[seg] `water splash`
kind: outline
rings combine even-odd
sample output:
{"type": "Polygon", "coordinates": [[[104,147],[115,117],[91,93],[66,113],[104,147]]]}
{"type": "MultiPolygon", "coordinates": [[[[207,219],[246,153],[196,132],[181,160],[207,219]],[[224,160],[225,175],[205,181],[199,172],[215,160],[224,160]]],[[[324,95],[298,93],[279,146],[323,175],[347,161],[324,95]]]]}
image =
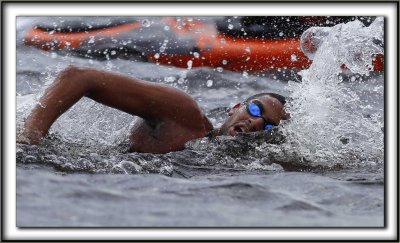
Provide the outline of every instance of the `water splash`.
{"type": "Polygon", "coordinates": [[[305,52],[314,60],[309,69],[300,72],[302,79],[301,83],[290,82],[288,86],[291,96],[286,108],[291,115],[291,121],[286,123],[283,127],[288,140],[283,148],[295,155],[301,160],[328,166],[337,161],[348,163],[359,163],[363,161],[371,161],[383,163],[384,136],[383,131],[383,118],[378,114],[364,115],[369,105],[362,102],[360,98],[350,87],[349,83],[343,82],[339,75],[343,64],[353,73],[368,76],[372,63],[373,54],[383,53],[383,18],[378,18],[367,28],[358,20],[344,24],[340,24],[330,28],[312,28],[303,33],[303,38],[311,33],[314,38],[314,49],[308,49],[315,52],[305,52]]]}
{"type": "MultiPolygon", "coordinates": [[[[41,146],[17,145],[17,158],[19,166],[34,165],[46,165],[68,173],[78,172],[93,173],[158,173],[169,175],[177,173],[184,176],[193,176],[203,172],[207,174],[225,171],[260,171],[265,174],[270,171],[293,170],[299,171],[306,170],[319,171],[335,165],[339,160],[383,163],[383,134],[381,130],[383,117],[376,113],[366,117],[368,106],[337,75],[341,70],[340,65],[344,62],[353,72],[358,67],[367,68],[370,57],[361,55],[361,59],[349,58],[356,55],[357,48],[366,54],[370,51],[380,50],[384,40],[379,35],[379,19],[366,29],[355,22],[353,28],[347,26],[335,27],[326,35],[321,35],[321,47],[314,54],[314,65],[302,73],[303,83],[289,83],[292,100],[288,108],[292,116],[291,122],[282,127],[287,137],[286,143],[265,142],[264,133],[235,138],[222,137],[215,141],[201,139],[190,142],[185,150],[163,155],[129,153],[115,145],[129,135],[129,126],[133,120],[132,116],[101,105],[85,98],[68,111],[55,123],[50,131],[50,138],[46,138],[41,146]],[[361,36],[356,38],[349,36],[339,37],[340,33],[344,33],[361,36]],[[352,39],[357,39],[358,46],[350,44],[352,39]],[[342,40],[347,40],[349,43],[342,47],[342,40]],[[334,48],[344,48],[339,51],[334,48]]],[[[220,126],[225,117],[227,107],[257,92],[264,91],[275,92],[285,95],[290,92],[283,90],[283,84],[277,81],[251,76],[246,80],[241,73],[227,72],[221,67],[217,69],[180,69],[137,62],[133,63],[124,60],[110,59],[110,69],[147,80],[166,83],[184,90],[191,94],[205,111],[216,127],[220,126]],[[213,108],[221,111],[214,116],[209,114],[213,108]]],[[[19,66],[19,78],[24,77],[21,73],[23,66],[38,72],[38,88],[31,87],[18,91],[22,96],[17,98],[17,124],[21,123],[37,100],[48,79],[40,71],[55,77],[59,70],[68,64],[91,66],[100,69],[104,68],[104,63],[96,60],[88,65],[86,60],[67,55],[49,59],[48,54],[35,50],[31,56],[36,57],[36,62],[26,57],[26,51],[20,55],[22,62],[19,66]],[[42,68],[44,62],[50,68],[42,68]]],[[[32,85],[33,75],[27,72],[27,78],[32,85]]],[[[377,93],[383,94],[383,89],[377,89],[377,93]]]]}

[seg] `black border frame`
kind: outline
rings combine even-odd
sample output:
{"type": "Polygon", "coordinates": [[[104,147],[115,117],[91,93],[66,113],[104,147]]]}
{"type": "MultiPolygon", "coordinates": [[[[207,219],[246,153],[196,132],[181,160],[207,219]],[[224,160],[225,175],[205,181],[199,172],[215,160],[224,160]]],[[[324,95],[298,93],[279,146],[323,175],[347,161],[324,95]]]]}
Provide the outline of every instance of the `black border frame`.
{"type": "MultiPolygon", "coordinates": [[[[3,200],[4,172],[3,168],[4,158],[4,143],[3,136],[5,131],[3,120],[4,114],[3,112],[5,103],[3,94],[4,90],[3,82],[7,82],[4,79],[4,55],[3,51],[5,45],[3,39],[4,33],[5,5],[9,3],[17,4],[32,3],[42,4],[51,3],[74,3],[85,4],[108,3],[112,4],[117,3],[142,3],[146,4],[169,3],[173,4],[186,3],[184,4],[193,3],[215,4],[228,3],[290,3],[348,3],[352,4],[357,3],[374,3],[378,4],[383,3],[393,3],[396,5],[397,15],[396,23],[398,28],[399,18],[399,1],[374,1],[370,0],[364,1],[347,1],[343,0],[335,1],[275,1],[277,0],[269,1],[264,0],[256,1],[252,0],[248,1],[232,0],[234,1],[220,0],[216,1],[208,0],[201,1],[197,0],[193,1],[181,1],[177,0],[173,1],[142,1],[107,1],[103,0],[99,1],[81,1],[77,0],[67,1],[61,1],[1,1],[1,8],[2,17],[1,22],[1,81],[1,118],[2,122],[1,127],[1,162],[1,196],[1,226],[0,241],[9,242],[21,242],[20,240],[13,240],[5,239],[3,233],[4,226],[3,213],[3,200]]],[[[384,114],[385,118],[384,123],[384,131],[385,137],[384,144],[385,148],[384,157],[384,172],[385,176],[384,183],[384,195],[385,199],[384,216],[384,227],[221,227],[216,229],[244,229],[248,228],[255,229],[283,229],[287,228],[294,229],[344,229],[366,229],[387,228],[387,168],[386,164],[387,154],[387,136],[388,131],[387,124],[388,117],[387,110],[387,75],[385,71],[384,77],[385,80],[384,85],[384,114]]],[[[135,229],[151,229],[155,228],[160,229],[210,229],[215,227],[135,227],[135,229]]],[[[105,228],[110,229],[116,228],[121,229],[131,229],[134,227],[68,227],[68,229],[101,229],[105,228]]],[[[381,240],[380,242],[399,242],[399,228],[397,228],[396,239],[390,240],[381,240]]],[[[112,240],[116,242],[130,242],[134,241],[149,242],[154,242],[154,240],[112,240]]],[[[399,168],[397,165],[397,176],[396,180],[397,190],[397,196],[399,193],[399,168]]],[[[53,242],[55,240],[23,240],[22,242],[53,242]]],[[[397,227],[399,225],[399,198],[397,197],[397,227]]],[[[376,240],[350,240],[350,242],[377,242],[376,240]]],[[[293,242],[318,242],[318,240],[298,240],[293,242]]],[[[103,240],[83,240],[86,242],[108,242],[103,240]]],[[[240,240],[222,240],[222,242],[244,242],[240,240]]],[[[399,103],[399,86],[397,86],[397,106],[399,103]]],[[[65,240],[56,242],[78,242],[75,240],[65,240]]],[[[252,242],[265,242],[265,240],[249,240],[252,242]]],[[[274,240],[274,242],[286,242],[289,240],[274,240]]],[[[189,240],[174,240],[174,242],[185,242],[189,240]]],[[[192,242],[204,242],[209,240],[196,240],[192,242]]],[[[341,242],[341,240],[331,240],[328,242],[341,242]]],[[[399,42],[397,37],[397,50],[399,50],[399,42]]],[[[45,229],[54,229],[49,227],[37,227],[45,229]]],[[[399,53],[397,53],[397,63],[399,63],[399,53]]],[[[397,134],[397,144],[399,144],[399,134],[397,134]]],[[[397,161],[399,158],[399,150],[397,150],[397,161]]],[[[399,129],[398,118],[397,116],[397,130],[399,129]]],[[[397,68],[397,79],[399,76],[399,71],[397,68]]],[[[387,61],[385,57],[385,70],[387,61]]],[[[30,227],[23,227],[27,229],[33,229],[30,227]]],[[[387,46],[385,46],[385,53],[387,50],[387,46]]],[[[385,26],[385,34],[386,32],[386,24],[385,26]]],[[[58,226],[56,229],[60,229],[58,226]]],[[[166,240],[170,242],[171,240],[166,240]]]]}

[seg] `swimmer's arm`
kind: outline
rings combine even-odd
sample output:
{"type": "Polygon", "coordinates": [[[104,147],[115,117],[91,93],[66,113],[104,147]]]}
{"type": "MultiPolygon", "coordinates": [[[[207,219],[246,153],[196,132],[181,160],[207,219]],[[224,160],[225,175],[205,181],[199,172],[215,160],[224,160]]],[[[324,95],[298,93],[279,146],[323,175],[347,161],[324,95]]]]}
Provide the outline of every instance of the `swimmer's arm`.
{"type": "Polygon", "coordinates": [[[50,87],[46,91],[30,114],[25,120],[23,133],[25,138],[17,142],[32,144],[37,144],[41,138],[45,136],[52,125],[60,115],[66,111],[84,96],[88,97],[98,102],[103,104],[143,118],[153,124],[157,124],[157,122],[173,122],[184,126],[190,129],[204,129],[204,124],[202,121],[204,117],[196,102],[188,95],[182,91],[169,86],[157,84],[136,79],[122,75],[98,70],[90,68],[81,68],[70,66],[61,72],[50,87]]]}

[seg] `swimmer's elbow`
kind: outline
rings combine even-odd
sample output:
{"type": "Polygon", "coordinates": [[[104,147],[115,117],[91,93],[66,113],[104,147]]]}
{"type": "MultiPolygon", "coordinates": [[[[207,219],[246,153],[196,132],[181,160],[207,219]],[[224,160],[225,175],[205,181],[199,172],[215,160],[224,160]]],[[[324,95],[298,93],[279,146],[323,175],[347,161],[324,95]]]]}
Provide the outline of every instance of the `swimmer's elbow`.
{"type": "Polygon", "coordinates": [[[61,78],[72,77],[73,77],[79,73],[80,69],[79,67],[73,65],[69,65],[61,71],[60,72],[58,76],[61,78]]]}
{"type": "Polygon", "coordinates": [[[92,74],[93,71],[94,70],[86,67],[80,67],[72,65],[70,65],[65,68],[59,73],[57,78],[56,81],[61,82],[67,87],[69,86],[76,87],[76,91],[78,92],[78,90],[82,91],[84,96],[86,96],[86,94],[90,93],[93,88],[93,81],[96,77],[94,78],[92,74]]]}

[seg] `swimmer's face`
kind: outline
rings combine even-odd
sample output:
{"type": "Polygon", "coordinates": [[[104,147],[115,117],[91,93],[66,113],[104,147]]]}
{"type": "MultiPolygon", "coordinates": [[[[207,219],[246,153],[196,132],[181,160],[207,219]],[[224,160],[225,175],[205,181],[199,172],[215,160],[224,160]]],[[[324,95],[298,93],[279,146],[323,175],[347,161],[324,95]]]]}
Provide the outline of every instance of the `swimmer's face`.
{"type": "Polygon", "coordinates": [[[233,107],[232,107],[228,113],[228,117],[224,124],[220,127],[220,134],[222,135],[235,136],[240,133],[244,133],[260,131],[264,130],[265,124],[266,122],[275,126],[279,125],[280,121],[288,119],[288,114],[284,110],[284,106],[280,101],[273,97],[268,95],[264,95],[264,96],[249,100],[248,103],[254,102],[262,106],[262,117],[256,117],[249,114],[246,108],[246,104],[237,104],[233,107]]]}

